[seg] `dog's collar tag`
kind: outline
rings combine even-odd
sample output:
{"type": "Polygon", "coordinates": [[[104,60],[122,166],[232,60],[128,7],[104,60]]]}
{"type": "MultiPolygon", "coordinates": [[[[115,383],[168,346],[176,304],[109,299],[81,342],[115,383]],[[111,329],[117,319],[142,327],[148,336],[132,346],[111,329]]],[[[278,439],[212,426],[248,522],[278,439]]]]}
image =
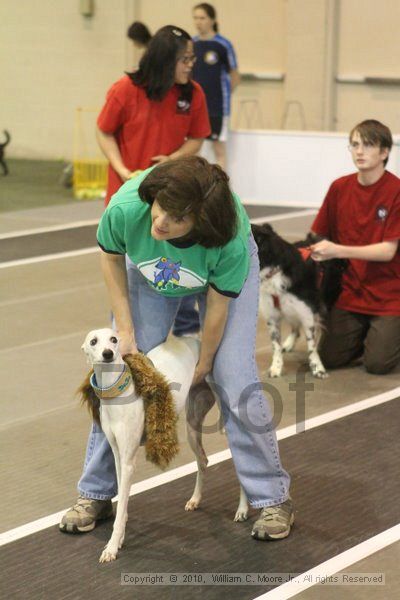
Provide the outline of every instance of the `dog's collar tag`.
{"type": "Polygon", "coordinates": [[[128,389],[129,385],[132,384],[132,378],[131,371],[125,363],[124,368],[116,382],[112,386],[105,388],[99,387],[96,378],[95,373],[92,374],[90,378],[90,383],[96,395],[100,400],[107,399],[115,398],[119,396],[128,389]]]}

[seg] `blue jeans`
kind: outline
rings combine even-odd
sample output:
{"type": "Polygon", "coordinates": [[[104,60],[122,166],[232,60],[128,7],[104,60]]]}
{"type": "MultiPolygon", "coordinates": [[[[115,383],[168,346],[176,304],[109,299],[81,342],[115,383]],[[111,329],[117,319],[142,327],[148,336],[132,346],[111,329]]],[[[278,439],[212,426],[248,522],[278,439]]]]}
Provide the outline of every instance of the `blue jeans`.
{"type": "Polygon", "coordinates": [[[199,332],[200,328],[200,323],[199,314],[196,308],[196,296],[187,296],[182,299],[178,312],[176,316],[173,328],[173,334],[179,337],[186,334],[191,334],[199,332]]]}
{"type": "MultiPolygon", "coordinates": [[[[238,478],[246,493],[250,505],[257,508],[279,504],[288,499],[290,479],[288,473],[282,468],[270,407],[261,389],[255,358],[255,350],[258,304],[259,270],[257,250],[254,240],[250,237],[249,250],[251,257],[250,272],[239,297],[231,300],[225,331],[214,361],[212,380],[217,389],[226,432],[238,478]]],[[[152,289],[128,258],[127,266],[130,300],[133,311],[135,334],[138,346],[145,353],[164,341],[168,335],[182,299],[163,297],[152,289]]],[[[117,494],[117,485],[113,454],[101,428],[94,424],[89,439],[83,474],[78,485],[79,493],[85,497],[106,500],[117,494]]],[[[202,322],[205,314],[206,293],[196,295],[202,322]]]]}

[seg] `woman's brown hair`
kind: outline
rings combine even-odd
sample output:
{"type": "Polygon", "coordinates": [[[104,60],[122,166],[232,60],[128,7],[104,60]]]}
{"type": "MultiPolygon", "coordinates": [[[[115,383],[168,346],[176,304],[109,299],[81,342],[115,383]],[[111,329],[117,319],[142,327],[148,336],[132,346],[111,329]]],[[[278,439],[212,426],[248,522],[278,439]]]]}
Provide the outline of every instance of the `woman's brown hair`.
{"type": "Polygon", "coordinates": [[[205,159],[197,156],[189,156],[165,162],[154,168],[139,186],[139,197],[151,206],[156,198],[162,209],[172,216],[177,218],[190,214],[194,219],[194,226],[189,235],[193,241],[207,248],[224,246],[235,237],[237,230],[237,214],[234,200],[228,183],[229,179],[226,173],[217,165],[208,163],[205,159]]]}

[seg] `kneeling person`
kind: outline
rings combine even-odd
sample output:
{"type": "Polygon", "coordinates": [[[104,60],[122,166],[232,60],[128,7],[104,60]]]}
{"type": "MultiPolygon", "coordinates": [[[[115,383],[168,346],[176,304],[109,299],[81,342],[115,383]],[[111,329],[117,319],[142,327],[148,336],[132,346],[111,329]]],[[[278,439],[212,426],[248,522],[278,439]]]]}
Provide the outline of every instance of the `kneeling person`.
{"type": "Polygon", "coordinates": [[[349,135],[349,147],[357,172],[335,180],[330,187],[323,204],[311,228],[312,232],[327,239],[312,246],[312,259],[320,261],[336,258],[349,259],[349,265],[342,279],[342,292],[329,316],[326,333],[321,344],[320,355],[325,367],[332,368],[344,366],[362,355],[367,372],[383,375],[393,369],[400,359],[400,255],[398,247],[400,236],[400,179],[385,169],[392,145],[392,136],[388,127],[375,120],[366,120],[355,126],[349,135]]]}

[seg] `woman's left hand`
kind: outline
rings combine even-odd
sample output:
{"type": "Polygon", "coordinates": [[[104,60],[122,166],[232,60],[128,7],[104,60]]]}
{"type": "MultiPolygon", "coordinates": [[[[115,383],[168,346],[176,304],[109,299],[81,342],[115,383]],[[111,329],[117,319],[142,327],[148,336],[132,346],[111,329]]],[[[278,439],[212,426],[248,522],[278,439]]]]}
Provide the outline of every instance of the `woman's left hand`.
{"type": "Polygon", "coordinates": [[[210,373],[212,369],[212,365],[203,364],[199,362],[196,367],[193,378],[192,385],[193,386],[197,385],[204,381],[206,376],[210,373]]]}
{"type": "Polygon", "coordinates": [[[156,155],[158,156],[153,156],[151,159],[154,163],[159,164],[166,162],[170,160],[170,157],[167,155],[156,155]]]}

